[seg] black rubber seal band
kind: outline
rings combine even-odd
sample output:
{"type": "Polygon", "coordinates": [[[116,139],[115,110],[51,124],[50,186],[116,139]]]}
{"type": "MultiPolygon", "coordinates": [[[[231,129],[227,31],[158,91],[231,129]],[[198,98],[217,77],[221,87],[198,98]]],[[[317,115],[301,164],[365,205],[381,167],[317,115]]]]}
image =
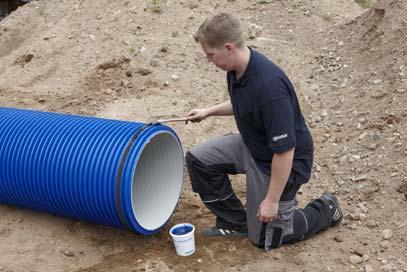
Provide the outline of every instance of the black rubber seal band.
{"type": "Polygon", "coordinates": [[[131,148],[138,137],[144,130],[150,127],[155,126],[160,124],[158,123],[148,123],[140,127],[133,136],[128,143],[125,149],[120,161],[118,175],[117,173],[116,180],[116,209],[118,213],[119,219],[123,226],[128,230],[133,231],[130,226],[130,225],[126,219],[125,214],[122,208],[121,203],[121,179],[126,161],[131,148]]]}

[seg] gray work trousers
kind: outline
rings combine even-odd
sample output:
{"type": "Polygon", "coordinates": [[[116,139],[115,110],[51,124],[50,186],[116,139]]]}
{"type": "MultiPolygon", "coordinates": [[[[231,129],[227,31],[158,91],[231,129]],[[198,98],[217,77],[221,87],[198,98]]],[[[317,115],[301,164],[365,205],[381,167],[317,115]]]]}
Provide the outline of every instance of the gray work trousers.
{"type": "Polygon", "coordinates": [[[278,218],[271,223],[262,223],[258,221],[257,216],[259,206],[264,199],[268,191],[270,181],[270,177],[259,170],[243,141],[240,134],[232,134],[212,139],[204,143],[195,146],[187,152],[186,160],[191,180],[191,184],[194,192],[198,193],[205,204],[217,217],[217,226],[241,230],[247,229],[249,239],[256,245],[270,250],[271,239],[274,239],[274,247],[278,247],[282,243],[302,240],[328,227],[330,223],[329,212],[323,203],[314,200],[304,209],[297,209],[295,197],[300,185],[295,185],[289,180],[280,200],[278,218]],[[247,206],[246,211],[234,192],[227,174],[246,174],[246,192],[247,206]],[[267,235],[271,235],[268,240],[267,235]]]}

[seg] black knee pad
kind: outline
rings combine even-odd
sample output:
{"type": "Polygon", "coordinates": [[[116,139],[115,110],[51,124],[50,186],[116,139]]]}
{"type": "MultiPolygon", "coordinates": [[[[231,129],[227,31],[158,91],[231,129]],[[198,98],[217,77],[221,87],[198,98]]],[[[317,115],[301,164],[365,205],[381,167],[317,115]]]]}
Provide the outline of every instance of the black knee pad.
{"type": "Polygon", "coordinates": [[[282,245],[283,239],[283,237],[284,227],[278,224],[275,224],[271,222],[272,223],[268,223],[268,225],[266,228],[265,245],[265,249],[268,250],[278,248],[282,245]]]}

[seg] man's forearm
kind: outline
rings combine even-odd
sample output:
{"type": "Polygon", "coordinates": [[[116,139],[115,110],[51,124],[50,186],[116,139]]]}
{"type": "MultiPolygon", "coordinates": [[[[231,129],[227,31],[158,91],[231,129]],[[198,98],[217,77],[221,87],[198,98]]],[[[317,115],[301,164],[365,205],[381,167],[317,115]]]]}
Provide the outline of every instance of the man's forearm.
{"type": "Polygon", "coordinates": [[[283,153],[274,154],[271,167],[272,166],[270,183],[266,198],[267,198],[274,203],[278,203],[286,185],[291,172],[294,153],[294,148],[290,150],[283,153]]]}
{"type": "Polygon", "coordinates": [[[228,100],[220,104],[213,106],[208,109],[209,111],[209,115],[212,116],[226,116],[233,115],[233,109],[230,100],[228,100]]]}

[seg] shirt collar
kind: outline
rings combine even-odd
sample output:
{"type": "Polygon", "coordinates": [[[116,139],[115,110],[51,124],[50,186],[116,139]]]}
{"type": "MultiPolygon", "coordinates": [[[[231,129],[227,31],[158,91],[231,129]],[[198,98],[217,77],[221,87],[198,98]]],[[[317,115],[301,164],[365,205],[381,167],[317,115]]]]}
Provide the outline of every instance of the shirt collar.
{"type": "Polygon", "coordinates": [[[250,51],[250,56],[249,61],[243,74],[239,79],[240,80],[236,80],[236,71],[232,71],[234,82],[235,83],[242,86],[246,84],[249,78],[249,76],[253,69],[255,58],[255,52],[249,45],[248,47],[250,51]]]}

